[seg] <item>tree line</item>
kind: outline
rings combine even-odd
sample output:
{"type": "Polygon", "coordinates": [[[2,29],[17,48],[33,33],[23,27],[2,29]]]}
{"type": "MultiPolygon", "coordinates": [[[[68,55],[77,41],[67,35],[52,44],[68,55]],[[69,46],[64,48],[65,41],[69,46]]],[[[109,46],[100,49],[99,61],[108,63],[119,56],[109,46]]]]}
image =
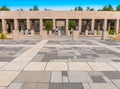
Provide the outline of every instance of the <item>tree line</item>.
{"type": "MultiPolygon", "coordinates": [[[[99,9],[96,10],[98,11],[120,11],[120,5],[117,5],[116,8],[113,8],[113,6],[109,4],[110,5],[103,6],[103,8],[99,9]]],[[[90,7],[86,7],[86,9],[85,10],[80,6],[76,6],[73,11],[91,11],[95,11],[95,9],[90,7]]],[[[10,9],[6,6],[2,6],[1,8],[0,6],[0,11],[10,11],[10,9]]],[[[39,10],[38,6],[33,6],[33,8],[30,8],[29,11],[38,11],[39,10]]],[[[24,9],[20,8],[22,9],[18,9],[15,11],[24,11],[24,9]]],[[[51,10],[46,8],[44,10],[46,11],[51,10]]]]}

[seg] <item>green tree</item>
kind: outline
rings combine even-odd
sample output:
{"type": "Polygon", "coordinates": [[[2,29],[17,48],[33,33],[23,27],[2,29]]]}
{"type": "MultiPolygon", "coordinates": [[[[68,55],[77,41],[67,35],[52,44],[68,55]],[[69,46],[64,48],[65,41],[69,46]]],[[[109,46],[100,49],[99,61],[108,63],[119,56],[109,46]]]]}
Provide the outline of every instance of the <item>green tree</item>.
{"type": "Polygon", "coordinates": [[[10,9],[8,7],[4,6],[3,5],[0,9],[0,11],[10,11],[10,9]]]}
{"type": "Polygon", "coordinates": [[[34,6],[33,9],[34,11],[38,11],[39,10],[38,6],[34,6]]]}
{"type": "Polygon", "coordinates": [[[29,11],[32,11],[34,9],[30,8],[29,11]]]}
{"type": "Polygon", "coordinates": [[[70,20],[69,23],[69,30],[73,29],[74,31],[76,28],[77,24],[76,20],[70,20]]]}
{"type": "Polygon", "coordinates": [[[75,7],[74,11],[75,10],[76,11],[83,11],[83,8],[81,6],[75,7]]]}
{"type": "Polygon", "coordinates": [[[120,6],[119,4],[116,8],[116,11],[120,11],[120,6]]]}
{"type": "Polygon", "coordinates": [[[86,11],[94,11],[94,8],[86,7],[86,11]]]}
{"type": "Polygon", "coordinates": [[[45,29],[48,30],[48,31],[53,29],[53,25],[52,21],[48,20],[46,20],[45,23],[45,29]]]}
{"type": "Polygon", "coordinates": [[[103,11],[114,11],[114,10],[112,6],[112,5],[109,4],[109,5],[103,7],[102,10],[103,11]]]}

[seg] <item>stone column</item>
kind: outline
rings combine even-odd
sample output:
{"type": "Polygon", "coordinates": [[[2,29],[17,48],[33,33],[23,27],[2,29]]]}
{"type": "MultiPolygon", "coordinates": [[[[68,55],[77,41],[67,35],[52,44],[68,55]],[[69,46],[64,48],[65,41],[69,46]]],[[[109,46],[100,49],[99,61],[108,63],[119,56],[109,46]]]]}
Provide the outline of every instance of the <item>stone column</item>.
{"type": "Polygon", "coordinates": [[[53,19],[53,28],[55,31],[56,28],[55,19],[53,19]]]}
{"type": "Polygon", "coordinates": [[[40,35],[42,35],[43,27],[43,19],[40,19],[40,35]]]}
{"type": "Polygon", "coordinates": [[[14,30],[18,30],[18,20],[16,19],[14,19],[14,30]]]}
{"type": "Polygon", "coordinates": [[[106,31],[107,29],[107,19],[104,19],[104,29],[102,30],[106,31]]]}
{"type": "Polygon", "coordinates": [[[76,40],[74,41],[78,40],[79,32],[80,31],[73,31],[73,40],[76,40]]]}
{"type": "Polygon", "coordinates": [[[108,22],[108,31],[109,33],[110,29],[111,22],[108,22]]]}
{"type": "Polygon", "coordinates": [[[116,32],[118,35],[119,31],[119,19],[117,19],[116,22],[116,32]]]}
{"type": "Polygon", "coordinates": [[[67,18],[66,21],[66,33],[68,36],[68,25],[69,27],[68,23],[69,25],[69,20],[67,18]]]}
{"type": "Polygon", "coordinates": [[[95,19],[92,19],[92,23],[91,30],[93,33],[94,31],[95,19]]]}
{"type": "Polygon", "coordinates": [[[2,19],[2,32],[5,33],[7,32],[6,26],[7,24],[5,19],[2,19]]]}
{"type": "Polygon", "coordinates": [[[82,20],[80,18],[79,20],[79,33],[81,33],[82,24],[82,20]]]}
{"type": "Polygon", "coordinates": [[[30,29],[31,25],[30,27],[30,19],[27,19],[27,30],[30,29]]]}
{"type": "Polygon", "coordinates": [[[45,40],[47,39],[47,32],[48,31],[44,30],[42,32],[42,39],[45,40]]]}

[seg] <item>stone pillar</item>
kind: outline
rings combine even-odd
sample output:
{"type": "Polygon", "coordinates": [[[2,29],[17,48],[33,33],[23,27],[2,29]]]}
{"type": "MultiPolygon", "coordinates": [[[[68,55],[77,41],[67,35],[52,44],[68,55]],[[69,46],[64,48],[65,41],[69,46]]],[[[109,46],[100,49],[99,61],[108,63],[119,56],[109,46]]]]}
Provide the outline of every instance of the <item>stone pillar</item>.
{"type": "Polygon", "coordinates": [[[79,20],[79,33],[81,33],[82,24],[82,20],[80,18],[79,20]]]}
{"type": "Polygon", "coordinates": [[[40,35],[42,35],[43,27],[43,19],[40,19],[40,35]]]}
{"type": "Polygon", "coordinates": [[[85,35],[88,36],[88,30],[85,30],[85,35]]]}
{"type": "Polygon", "coordinates": [[[31,28],[30,24],[30,20],[28,18],[27,20],[27,30],[31,28]]]}
{"type": "Polygon", "coordinates": [[[61,32],[62,31],[58,30],[58,36],[61,36],[61,32]]]}
{"type": "Polygon", "coordinates": [[[52,31],[50,29],[49,34],[50,37],[52,35],[52,31]]]}
{"type": "Polygon", "coordinates": [[[45,40],[47,39],[47,32],[48,31],[44,30],[42,32],[42,39],[45,40]]]}
{"type": "Polygon", "coordinates": [[[18,27],[18,20],[16,19],[14,19],[14,30],[19,30],[18,27]]]}
{"type": "Polygon", "coordinates": [[[109,39],[109,36],[108,31],[104,31],[103,38],[103,40],[109,39]]]}
{"type": "Polygon", "coordinates": [[[56,27],[56,23],[55,25],[56,22],[54,18],[53,20],[53,28],[55,31],[56,27]]]}
{"type": "Polygon", "coordinates": [[[31,34],[33,37],[34,33],[34,30],[31,30],[31,34]]]}
{"type": "Polygon", "coordinates": [[[4,19],[2,19],[2,32],[5,33],[7,32],[6,26],[7,26],[6,20],[4,19]]]}
{"type": "Polygon", "coordinates": [[[112,22],[108,22],[108,33],[110,31],[111,23],[112,22]]]}
{"type": "Polygon", "coordinates": [[[19,39],[19,30],[13,30],[13,39],[15,40],[19,39]]]}
{"type": "Polygon", "coordinates": [[[107,19],[104,19],[104,26],[103,30],[106,31],[107,31],[107,19]]]}
{"type": "Polygon", "coordinates": [[[67,18],[66,21],[66,33],[68,36],[68,25],[69,27],[68,23],[69,25],[69,20],[67,18]]]}
{"type": "Polygon", "coordinates": [[[73,31],[73,40],[78,40],[79,32],[80,31],[73,31]]]}
{"type": "Polygon", "coordinates": [[[118,35],[119,31],[119,19],[117,19],[116,22],[116,32],[118,35]]]}
{"type": "Polygon", "coordinates": [[[91,30],[93,33],[94,31],[95,19],[92,19],[92,23],[91,30]]]}

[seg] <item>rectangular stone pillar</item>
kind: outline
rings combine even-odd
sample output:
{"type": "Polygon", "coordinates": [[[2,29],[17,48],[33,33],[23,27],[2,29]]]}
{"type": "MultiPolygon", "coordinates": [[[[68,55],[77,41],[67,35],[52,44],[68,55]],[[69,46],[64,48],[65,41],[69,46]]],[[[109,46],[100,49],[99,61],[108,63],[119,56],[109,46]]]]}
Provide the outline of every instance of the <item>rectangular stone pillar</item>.
{"type": "Polygon", "coordinates": [[[107,19],[104,19],[104,26],[103,30],[106,31],[107,31],[107,19]]]}
{"type": "Polygon", "coordinates": [[[81,31],[82,25],[82,21],[83,20],[79,19],[79,33],[81,33],[82,29],[81,31]]]}
{"type": "Polygon", "coordinates": [[[119,19],[117,19],[116,22],[116,32],[118,35],[119,32],[119,28],[120,30],[119,25],[119,19]]]}
{"type": "Polygon", "coordinates": [[[34,36],[34,30],[31,30],[31,35],[34,36]]]}
{"type": "Polygon", "coordinates": [[[43,19],[40,19],[40,35],[42,35],[43,27],[43,19]]]}
{"type": "Polygon", "coordinates": [[[48,31],[44,30],[42,32],[42,39],[45,40],[47,39],[47,32],[48,31]]]}
{"type": "Polygon", "coordinates": [[[19,30],[13,30],[13,39],[15,40],[19,39],[19,30]]]}
{"type": "Polygon", "coordinates": [[[68,36],[68,25],[69,27],[68,23],[69,25],[69,20],[67,18],[66,21],[66,33],[68,36]]]}
{"type": "Polygon", "coordinates": [[[56,23],[55,25],[56,22],[54,18],[53,20],[53,28],[55,31],[56,27],[56,23]]]}
{"type": "Polygon", "coordinates": [[[103,38],[105,40],[109,39],[109,36],[108,31],[104,31],[103,38]]]}
{"type": "Polygon", "coordinates": [[[92,23],[91,30],[93,33],[94,31],[95,19],[92,19],[92,23]]]}
{"type": "Polygon", "coordinates": [[[6,30],[7,24],[5,19],[2,19],[2,32],[5,33],[7,32],[7,28],[6,30]]]}
{"type": "Polygon", "coordinates": [[[52,31],[50,29],[49,34],[49,36],[52,36],[52,31]]]}
{"type": "Polygon", "coordinates": [[[30,19],[27,19],[27,30],[31,28],[30,23],[30,19]]]}
{"type": "Polygon", "coordinates": [[[85,30],[85,35],[88,36],[88,30],[85,30]]]}
{"type": "Polygon", "coordinates": [[[58,30],[58,36],[61,36],[61,32],[62,31],[58,30]]]}
{"type": "Polygon", "coordinates": [[[73,40],[78,40],[79,32],[80,31],[73,31],[73,40]]]}
{"type": "Polygon", "coordinates": [[[18,20],[16,19],[14,19],[14,30],[19,30],[18,27],[18,20]]]}

